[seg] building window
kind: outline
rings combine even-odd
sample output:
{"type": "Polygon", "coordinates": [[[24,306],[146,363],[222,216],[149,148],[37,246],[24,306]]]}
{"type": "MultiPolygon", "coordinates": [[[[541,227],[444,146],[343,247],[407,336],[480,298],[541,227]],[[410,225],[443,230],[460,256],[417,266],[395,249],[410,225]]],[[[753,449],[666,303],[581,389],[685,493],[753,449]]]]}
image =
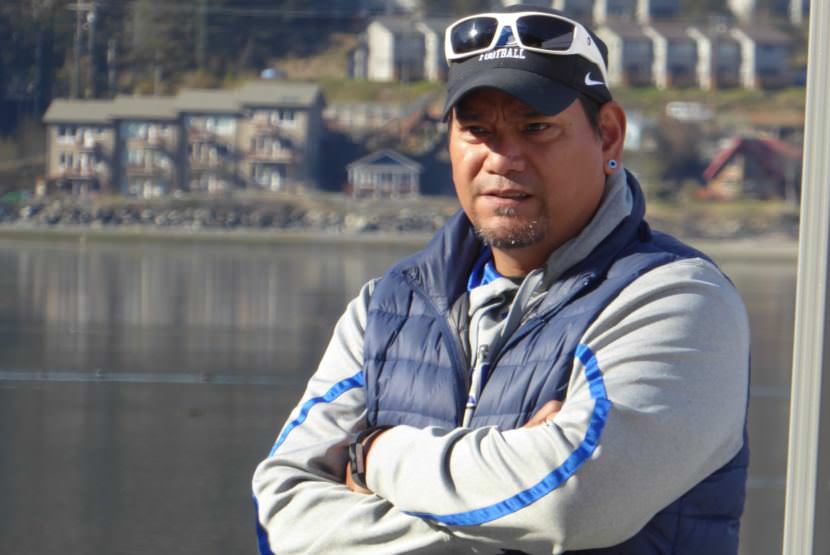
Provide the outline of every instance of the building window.
{"type": "Polygon", "coordinates": [[[293,109],[280,109],[271,111],[270,118],[272,124],[277,124],[277,123],[289,126],[293,125],[295,121],[295,115],[296,111],[293,109]]]}
{"type": "Polygon", "coordinates": [[[144,163],[145,155],[143,150],[139,149],[130,149],[127,153],[128,165],[133,166],[142,166],[144,163]]]}
{"type": "Polygon", "coordinates": [[[220,116],[206,118],[205,129],[218,135],[222,135],[226,136],[235,134],[235,121],[234,117],[220,116]]]}
{"type": "Polygon", "coordinates": [[[67,143],[71,143],[75,141],[77,129],[75,126],[66,125],[62,125],[58,127],[58,142],[66,144],[67,143]]]}
{"type": "Polygon", "coordinates": [[[59,163],[60,168],[65,169],[72,168],[74,160],[73,153],[69,152],[60,152],[59,163]]]}

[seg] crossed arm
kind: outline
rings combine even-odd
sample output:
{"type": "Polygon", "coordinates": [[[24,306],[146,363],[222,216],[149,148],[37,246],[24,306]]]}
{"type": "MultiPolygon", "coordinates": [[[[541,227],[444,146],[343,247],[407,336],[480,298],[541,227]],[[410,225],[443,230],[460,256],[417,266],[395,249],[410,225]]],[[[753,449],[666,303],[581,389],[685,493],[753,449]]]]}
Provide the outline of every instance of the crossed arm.
{"type": "MultiPolygon", "coordinates": [[[[553,400],[544,404],[523,427],[530,428],[551,422],[554,417],[561,409],[563,402],[553,400]]],[[[363,494],[372,494],[372,491],[355,483],[352,478],[352,473],[351,462],[347,462],[344,480],[345,485],[353,492],[363,494]]],[[[368,466],[368,457],[371,450],[371,444],[367,446],[364,456],[366,457],[366,463],[368,466]]],[[[373,440],[376,441],[386,432],[384,430],[373,440]]]]}
{"type": "Polygon", "coordinates": [[[280,435],[277,448],[259,466],[254,477],[254,491],[259,504],[259,518],[272,546],[281,553],[335,552],[499,553],[503,547],[536,553],[616,545],[634,534],[657,512],[728,461],[741,447],[747,390],[748,331],[744,309],[732,287],[707,262],[685,261],[657,269],[638,279],[611,304],[585,334],[582,342],[594,352],[611,405],[596,449],[580,467],[540,497],[488,520],[486,508],[502,503],[543,482],[579,449],[596,406],[581,362],[576,360],[565,402],[552,419],[515,430],[394,427],[377,439],[371,450],[366,480],[373,495],[354,493],[344,482],[347,445],[351,434],[366,426],[361,383],[362,333],[372,284],[364,288],[343,316],[317,373],[280,435]]]}

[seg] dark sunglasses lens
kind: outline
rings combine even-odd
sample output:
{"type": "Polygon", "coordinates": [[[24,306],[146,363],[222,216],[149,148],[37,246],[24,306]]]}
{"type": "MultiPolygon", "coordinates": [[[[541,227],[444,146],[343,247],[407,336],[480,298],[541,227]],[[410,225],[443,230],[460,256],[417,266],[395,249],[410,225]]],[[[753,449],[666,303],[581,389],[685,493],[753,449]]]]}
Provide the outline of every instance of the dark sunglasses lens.
{"type": "Polygon", "coordinates": [[[557,18],[539,15],[527,15],[519,18],[516,25],[518,34],[523,44],[529,47],[534,47],[554,51],[567,50],[572,44],[574,33],[574,24],[557,18]]]}
{"type": "Polygon", "coordinates": [[[488,47],[491,43],[495,34],[498,24],[497,19],[490,17],[481,17],[464,21],[458,24],[452,29],[450,37],[452,48],[456,54],[463,54],[488,47]]]}

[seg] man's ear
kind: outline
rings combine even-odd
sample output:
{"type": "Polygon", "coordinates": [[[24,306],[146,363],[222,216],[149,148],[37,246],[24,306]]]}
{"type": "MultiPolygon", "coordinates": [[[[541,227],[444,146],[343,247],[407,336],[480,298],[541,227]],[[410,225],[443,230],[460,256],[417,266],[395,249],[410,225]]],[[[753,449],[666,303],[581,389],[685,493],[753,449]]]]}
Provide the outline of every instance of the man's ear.
{"type": "Polygon", "coordinates": [[[607,174],[614,173],[621,165],[626,128],[626,116],[621,106],[615,101],[609,101],[601,106],[598,116],[598,120],[602,145],[604,164],[604,169],[607,174]],[[616,162],[609,165],[612,160],[616,162]]]}

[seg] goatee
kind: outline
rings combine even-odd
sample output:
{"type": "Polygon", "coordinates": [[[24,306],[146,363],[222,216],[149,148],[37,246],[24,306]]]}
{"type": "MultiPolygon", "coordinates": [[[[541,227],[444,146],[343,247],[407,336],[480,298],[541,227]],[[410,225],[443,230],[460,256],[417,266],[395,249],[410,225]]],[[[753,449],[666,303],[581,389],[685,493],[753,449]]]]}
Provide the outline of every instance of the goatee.
{"type": "MultiPolygon", "coordinates": [[[[512,225],[503,225],[488,229],[482,228],[476,225],[475,230],[478,236],[488,245],[496,249],[507,250],[528,247],[541,241],[544,236],[544,227],[540,220],[534,220],[525,223],[513,220],[512,225]]],[[[496,210],[496,215],[506,218],[513,218],[517,212],[511,207],[503,207],[496,210]]]]}

